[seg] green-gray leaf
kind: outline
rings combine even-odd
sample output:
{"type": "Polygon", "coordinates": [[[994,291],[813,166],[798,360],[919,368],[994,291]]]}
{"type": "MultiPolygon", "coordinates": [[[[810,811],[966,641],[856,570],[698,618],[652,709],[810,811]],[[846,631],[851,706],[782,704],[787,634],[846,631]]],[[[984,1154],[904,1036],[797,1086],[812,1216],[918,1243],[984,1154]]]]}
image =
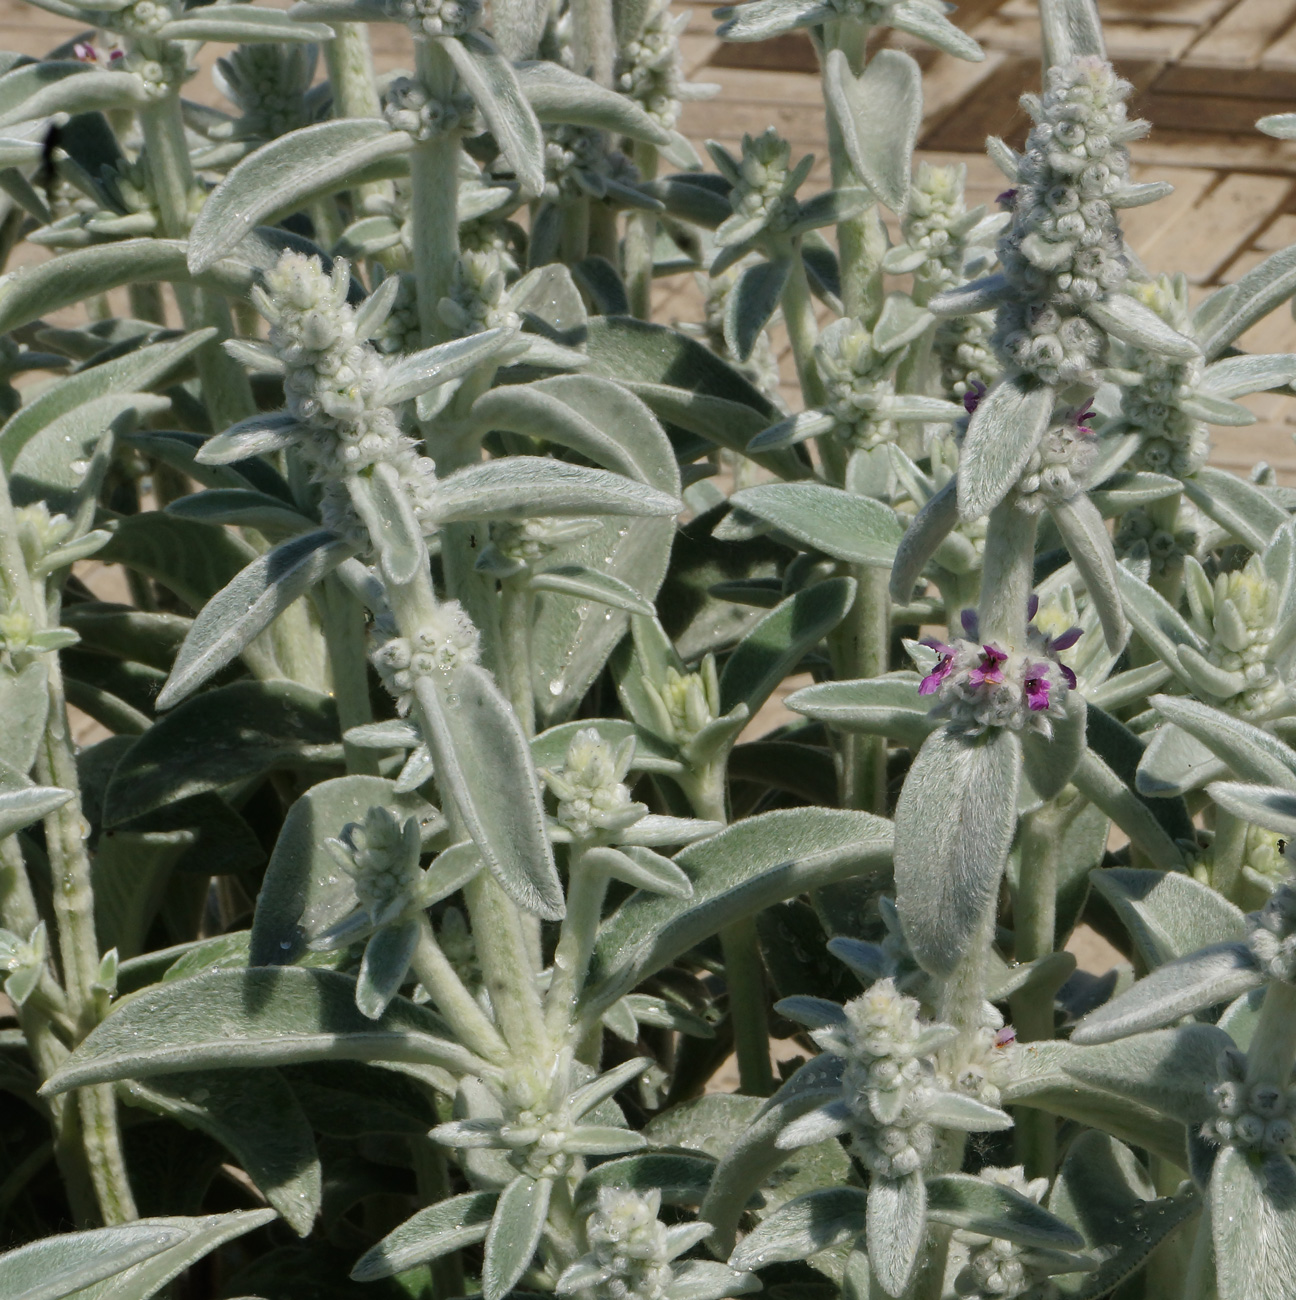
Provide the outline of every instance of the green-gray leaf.
{"type": "Polygon", "coordinates": [[[982,941],[1014,834],[1022,749],[1016,734],[1003,728],[972,739],[943,728],[929,736],[914,760],[896,808],[896,897],[907,938],[919,963],[932,974],[949,977],[972,943],[982,941]]]}
{"type": "Polygon", "coordinates": [[[156,986],[119,1005],[79,1046],[46,1083],[48,1096],[91,1084],[195,1070],[295,1064],[316,1060],[388,1061],[417,1063],[466,1073],[484,1068],[476,1057],[444,1036],[446,1027],[432,1012],[402,1000],[393,1003],[379,1020],[368,1020],[355,1005],[355,980],[333,971],[300,967],[265,967],[210,972],[156,986]]]}
{"type": "Polygon", "coordinates": [[[451,1197],[418,1212],[368,1250],[357,1262],[350,1275],[353,1281],[366,1282],[392,1276],[466,1246],[477,1244],[485,1239],[499,1196],[498,1192],[482,1191],[451,1197]]]}

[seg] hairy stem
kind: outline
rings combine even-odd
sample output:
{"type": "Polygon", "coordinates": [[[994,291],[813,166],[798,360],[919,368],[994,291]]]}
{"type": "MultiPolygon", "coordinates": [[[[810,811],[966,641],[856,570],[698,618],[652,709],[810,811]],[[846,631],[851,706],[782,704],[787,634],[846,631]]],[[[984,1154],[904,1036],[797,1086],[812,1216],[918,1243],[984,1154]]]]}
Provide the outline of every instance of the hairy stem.
{"type": "Polygon", "coordinates": [[[568,870],[569,882],[567,912],[562,922],[559,940],[554,954],[552,982],[546,996],[545,1012],[548,1031],[552,1041],[559,1042],[576,1024],[575,1011],[577,1000],[586,978],[596,939],[608,882],[604,872],[586,865],[584,848],[573,845],[568,870]]]}
{"type": "Polygon", "coordinates": [[[993,509],[989,517],[982,572],[980,611],[980,634],[983,641],[1011,649],[1024,649],[1026,644],[1027,607],[1033,584],[1033,566],[1038,517],[1019,508],[1011,495],[993,509]]]}
{"type": "MultiPolygon", "coordinates": [[[[862,566],[851,566],[858,588],[853,606],[829,638],[837,680],[854,680],[884,675],[889,669],[890,621],[889,573],[885,569],[862,566]]],[[[886,811],[887,745],[885,737],[846,733],[839,736],[839,790],[841,806],[882,813],[886,811]]]]}
{"type": "Polygon", "coordinates": [[[534,599],[527,585],[527,574],[502,579],[500,597],[501,648],[503,655],[503,676],[506,686],[506,692],[528,738],[534,735],[536,722],[531,659],[531,629],[534,618],[534,599]]]}
{"type": "Polygon", "coordinates": [[[826,395],[818,370],[814,352],[818,329],[805,270],[801,259],[799,245],[791,249],[792,264],[781,298],[784,320],[790,340],[805,407],[817,407],[824,403],[826,395]]]}
{"type": "Polygon", "coordinates": [[[419,941],[410,967],[455,1033],[460,1042],[486,1059],[498,1063],[507,1059],[508,1049],[501,1036],[464,985],[436,941],[427,914],[421,912],[419,941]]]}
{"type": "MultiPolygon", "coordinates": [[[[370,698],[363,609],[358,601],[335,575],[331,575],[315,589],[314,598],[323,628],[327,649],[332,691],[336,704],[340,729],[343,735],[351,728],[371,723],[373,718],[370,698]]],[[[373,750],[349,744],[343,740],[348,773],[377,775],[379,771],[378,754],[373,750]]]]}
{"type": "MultiPolygon", "coordinates": [[[[163,234],[172,239],[186,239],[192,219],[191,204],[195,183],[181,112],[178,84],[168,96],[142,105],[138,114],[156,195],[163,234]]],[[[220,341],[233,333],[229,310],[223,298],[184,285],[174,285],[175,296],[187,329],[215,326],[219,336],[199,350],[195,357],[205,403],[214,429],[221,430],[255,412],[250,383],[243,367],[224,352],[220,341]]]]}
{"type": "MultiPolygon", "coordinates": [[[[440,299],[449,295],[459,251],[458,230],[458,191],[459,135],[453,132],[438,135],[418,145],[410,155],[411,183],[411,208],[414,222],[413,261],[423,345],[428,347],[442,340],[448,332],[437,311],[440,299]]],[[[431,97],[448,101],[455,89],[457,77],[449,57],[436,42],[418,38],[415,42],[417,75],[431,97]]]]}
{"type": "MultiPolygon", "coordinates": [[[[657,218],[654,212],[635,212],[628,217],[624,245],[625,280],[631,313],[640,319],[649,320],[651,309],[654,257],[657,229],[657,218]]],[[[643,180],[650,181],[657,176],[659,158],[657,148],[646,142],[636,142],[634,149],[634,161],[643,180]]]]}

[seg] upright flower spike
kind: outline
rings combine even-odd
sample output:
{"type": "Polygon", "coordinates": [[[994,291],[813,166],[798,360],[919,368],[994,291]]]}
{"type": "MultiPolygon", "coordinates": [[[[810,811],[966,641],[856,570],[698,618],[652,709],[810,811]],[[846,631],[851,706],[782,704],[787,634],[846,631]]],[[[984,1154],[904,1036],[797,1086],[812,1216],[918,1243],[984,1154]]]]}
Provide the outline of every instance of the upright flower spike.
{"type": "Polygon", "coordinates": [[[539,774],[559,800],[557,812],[557,821],[578,840],[597,839],[608,833],[614,836],[643,818],[648,811],[645,805],[634,802],[624,781],[634,754],[635,742],[633,735],[614,750],[593,727],[576,732],[569,746],[564,765],[559,771],[540,768],[539,774]]]}
{"type": "MultiPolygon", "coordinates": [[[[217,60],[212,77],[221,91],[240,111],[240,118],[230,126],[229,139],[258,142],[273,139],[309,124],[316,119],[317,107],[310,97],[319,48],[312,44],[266,42],[238,46],[228,55],[217,60]]],[[[225,133],[219,129],[207,132],[210,139],[222,138],[225,133]]]]}
{"type": "Polygon", "coordinates": [[[617,89],[639,103],[652,118],[667,130],[675,131],[684,102],[709,98],[718,92],[719,86],[705,83],[690,83],[685,78],[679,38],[690,18],[687,13],[671,14],[670,0],[651,0],[640,28],[620,49],[615,76],[617,89]]]}
{"type": "Polygon", "coordinates": [[[712,1229],[707,1223],[683,1223],[668,1227],[658,1219],[662,1195],[656,1190],[641,1192],[600,1186],[595,1209],[586,1220],[584,1230],[590,1251],[562,1272],[556,1287],[558,1295],[587,1294],[598,1300],[693,1300],[694,1296],[717,1300],[761,1289],[755,1276],[709,1261],[676,1262],[678,1257],[704,1239],[712,1229]]]}
{"type": "Polygon", "coordinates": [[[997,307],[993,344],[1005,373],[969,422],[959,476],[959,508],[965,518],[987,512],[1010,492],[1053,422],[1055,396],[1074,385],[1092,392],[1107,352],[1109,335],[1160,354],[1189,360],[1198,348],[1125,290],[1129,269],[1115,210],[1146,198],[1129,184],[1127,143],[1144,133],[1147,124],[1127,120],[1124,101],[1130,89],[1102,59],[1086,57],[1048,69],[1045,95],[1022,98],[1034,121],[1023,156],[1013,160],[1012,222],[998,245],[1001,273],[934,297],[930,308],[939,314],[960,315],[997,307]]]}

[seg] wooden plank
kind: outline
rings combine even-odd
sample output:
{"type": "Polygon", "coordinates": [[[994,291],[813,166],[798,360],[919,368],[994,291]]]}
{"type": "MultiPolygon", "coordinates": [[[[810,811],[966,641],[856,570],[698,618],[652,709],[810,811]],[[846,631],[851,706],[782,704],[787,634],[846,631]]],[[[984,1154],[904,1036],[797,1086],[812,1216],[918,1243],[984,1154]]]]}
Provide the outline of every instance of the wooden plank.
{"type": "Polygon", "coordinates": [[[1134,108],[1138,115],[1149,120],[1155,127],[1202,133],[1246,134],[1253,131],[1256,119],[1266,114],[1290,111],[1295,96],[1291,95],[1278,99],[1248,98],[1203,94],[1164,94],[1152,92],[1138,97],[1134,108]]]}
{"type": "Polygon", "coordinates": [[[1288,212],[1280,215],[1253,240],[1255,248],[1268,252],[1284,249],[1296,243],[1296,214],[1288,212]]]}
{"type": "Polygon", "coordinates": [[[712,66],[766,70],[793,73],[817,74],[819,69],[818,57],[810,40],[804,31],[793,31],[760,42],[731,42],[721,41],[712,58],[712,66]]]}
{"type": "Polygon", "coordinates": [[[981,153],[987,135],[1001,135],[1020,148],[1030,121],[1017,102],[1021,94],[1038,86],[1039,67],[1038,60],[1006,55],[991,75],[973,84],[967,94],[953,105],[939,120],[928,127],[920,138],[921,148],[957,152],[981,153]]]}
{"type": "Polygon", "coordinates": [[[1192,45],[1187,62],[1231,67],[1250,67],[1257,64],[1266,48],[1296,20],[1296,0],[1242,0],[1192,45]]]}
{"type": "MultiPolygon", "coordinates": [[[[1180,24],[1121,22],[1104,22],[1103,27],[1109,57],[1115,62],[1124,59],[1163,60],[1176,59],[1189,48],[1197,33],[1196,27],[1180,24]]],[[[987,48],[1000,49],[1020,54],[1038,54],[1041,42],[1038,18],[1007,18],[1002,11],[976,28],[974,35],[987,48]]]]}
{"type": "Polygon", "coordinates": [[[1153,273],[1178,270],[1177,266],[1168,265],[1156,247],[1162,236],[1196,205],[1218,178],[1217,173],[1198,169],[1174,168],[1136,168],[1132,170],[1134,179],[1140,182],[1166,181],[1175,186],[1174,192],[1159,202],[1121,212],[1120,220],[1126,241],[1153,273]]]}
{"type": "Polygon", "coordinates": [[[1275,140],[1253,130],[1250,134],[1214,135],[1194,131],[1162,129],[1130,147],[1132,156],[1138,163],[1184,167],[1202,167],[1225,171],[1236,171],[1270,175],[1296,175],[1296,142],[1275,140]]]}
{"type": "Polygon", "coordinates": [[[1235,173],[1227,176],[1204,196],[1201,201],[1160,234],[1154,246],[1157,258],[1186,273],[1191,282],[1211,284],[1217,275],[1249,242],[1251,236],[1268,222],[1285,201],[1291,187],[1287,179],[1235,173]]]}
{"type": "Polygon", "coordinates": [[[1151,90],[1157,93],[1189,95],[1202,94],[1267,99],[1291,99],[1293,86],[1290,74],[1267,69],[1264,63],[1270,53],[1266,51],[1260,68],[1228,68],[1196,65],[1188,61],[1168,65],[1152,85],[1151,90]]]}
{"type": "Polygon", "coordinates": [[[1010,57],[1001,51],[990,51],[984,61],[977,63],[942,55],[933,62],[923,81],[924,121],[928,128],[933,128],[947,112],[974,93],[992,87],[999,78],[1005,60],[1010,57]]]}
{"type": "Polygon", "coordinates": [[[1289,86],[1292,84],[1290,74],[1296,70],[1296,24],[1266,49],[1260,60],[1261,67],[1267,71],[1286,74],[1289,86]]]}
{"type": "MultiPolygon", "coordinates": [[[[1172,8],[1162,0],[1102,0],[1101,13],[1104,24],[1111,21],[1201,26],[1213,20],[1226,11],[1236,0],[1176,0],[1172,8]]],[[[1037,16],[1038,6],[1035,0],[1009,0],[999,8],[1004,17],[1025,18],[1037,16]]]]}

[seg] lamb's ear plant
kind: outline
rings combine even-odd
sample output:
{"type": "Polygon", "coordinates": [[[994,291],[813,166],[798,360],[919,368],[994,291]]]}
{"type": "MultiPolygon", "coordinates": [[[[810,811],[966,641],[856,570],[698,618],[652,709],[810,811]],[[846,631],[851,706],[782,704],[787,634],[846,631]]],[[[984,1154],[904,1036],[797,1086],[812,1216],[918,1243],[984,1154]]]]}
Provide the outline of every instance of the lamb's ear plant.
{"type": "Polygon", "coordinates": [[[1209,428],[1254,422],[1241,398],[1296,382],[1296,356],[1249,354],[1238,340],[1296,292],[1296,248],[1195,302],[1185,275],[1149,278],[1122,239],[1121,212],[1167,192],[1131,178],[1127,145],[1140,136],[1089,0],[1043,0],[1043,78],[1023,151],[987,142],[1008,179],[996,211],[966,207],[963,170],[913,158],[922,104],[918,62],[869,38],[888,26],[965,60],[983,55],[937,3],[759,0],[717,12],[727,40],[807,30],[822,62],[828,182],[772,130],[699,155],[680,132],[682,103],[715,89],[686,83],[670,5],[495,1],[488,34],[477,0],[309,0],[292,8],[40,2],[81,33],[43,60],[0,54],[0,252],[41,246],[0,278],[0,1091],[0,1296],[27,1300],[350,1296],[714,1300],[757,1292],[816,1300],[1286,1300],[1296,1274],[1296,891],[1283,851],[1296,834],[1296,497],[1262,464],[1246,479],[1211,466],[1209,428]],[[707,315],[678,329],[650,319],[656,279],[700,279],[707,315]],[[403,24],[413,45],[407,73],[374,75],[368,24],[403,24]],[[1128,959],[1106,976],[1078,971],[1066,944],[1087,923],[1128,959]],[[786,327],[800,400],[780,396],[768,326],[786,327]],[[186,91],[202,43],[218,45],[213,95],[186,91]]]}

